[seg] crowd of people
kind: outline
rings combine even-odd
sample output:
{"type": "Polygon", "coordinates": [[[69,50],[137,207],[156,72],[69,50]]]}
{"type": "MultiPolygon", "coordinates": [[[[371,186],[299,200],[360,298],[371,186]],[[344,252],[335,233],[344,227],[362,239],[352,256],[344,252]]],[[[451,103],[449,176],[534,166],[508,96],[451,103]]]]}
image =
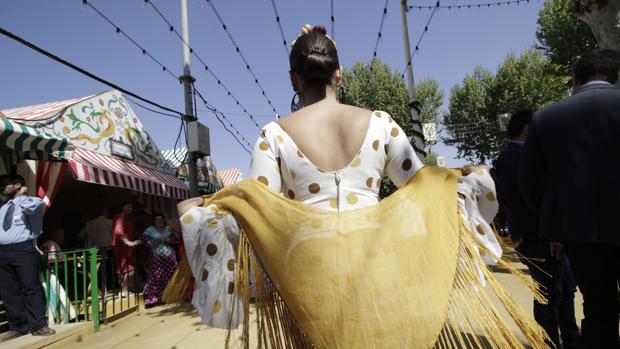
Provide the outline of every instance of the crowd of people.
{"type": "Polygon", "coordinates": [[[65,230],[60,226],[44,229],[43,219],[45,203],[42,199],[25,195],[28,191],[23,177],[16,175],[5,175],[0,178],[1,196],[0,219],[3,223],[0,238],[0,297],[5,307],[8,330],[0,335],[0,343],[30,333],[39,336],[53,335],[56,331],[48,326],[53,310],[46,311],[45,288],[50,287],[50,297],[49,306],[54,308],[60,303],[65,308],[65,292],[62,281],[52,282],[47,286],[43,280],[44,268],[49,267],[52,280],[58,280],[63,275],[54,275],[53,264],[64,261],[63,250],[97,247],[111,275],[118,282],[100,286],[110,287],[117,284],[118,296],[127,297],[133,292],[144,292],[146,307],[160,304],[163,291],[174,271],[177,263],[177,249],[179,241],[168,225],[166,217],[159,212],[152,215],[152,223],[140,235],[136,230],[132,214],[134,205],[126,204],[114,218],[110,218],[108,209],[102,209],[96,217],[86,222],[79,233],[80,245],[66,246],[65,230]],[[134,250],[139,246],[143,246],[140,254],[134,250]],[[135,275],[139,266],[142,276],[135,275]]]}

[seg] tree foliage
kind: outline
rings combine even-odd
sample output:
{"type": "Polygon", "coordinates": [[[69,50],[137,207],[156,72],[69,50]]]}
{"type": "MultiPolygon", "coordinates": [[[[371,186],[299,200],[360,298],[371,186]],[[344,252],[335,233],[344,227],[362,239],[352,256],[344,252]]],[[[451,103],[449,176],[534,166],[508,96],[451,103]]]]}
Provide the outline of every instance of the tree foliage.
{"type": "Polygon", "coordinates": [[[575,14],[575,0],[546,0],[543,7],[539,12],[538,25],[536,36],[539,46],[550,59],[552,63],[558,64],[562,69],[562,73],[569,73],[579,56],[597,47],[597,42],[589,26],[577,18],[575,14]]]}
{"type": "MultiPolygon", "coordinates": [[[[346,96],[346,103],[352,105],[372,110],[382,110],[388,112],[398,123],[403,129],[407,135],[411,135],[412,127],[411,116],[409,108],[409,99],[408,90],[404,80],[399,73],[377,59],[373,59],[368,63],[357,62],[349,69],[344,69],[342,83],[346,96]]],[[[422,107],[420,122],[438,122],[444,94],[436,80],[428,78],[419,83],[416,87],[416,96],[422,107]]]]}
{"type": "Polygon", "coordinates": [[[444,98],[444,93],[437,81],[431,78],[427,78],[417,83],[415,90],[416,99],[420,104],[421,109],[419,118],[422,123],[439,123],[441,108],[443,106],[444,98]]]}
{"type": "Polygon", "coordinates": [[[359,62],[355,63],[350,69],[345,69],[342,78],[342,83],[346,96],[346,103],[355,106],[372,110],[382,110],[390,114],[409,136],[412,130],[412,125],[408,103],[408,91],[404,81],[398,73],[394,71],[386,64],[381,63],[379,59],[374,59],[366,64],[359,62]]]}
{"type": "Polygon", "coordinates": [[[446,144],[457,146],[458,156],[476,163],[484,163],[496,156],[502,148],[506,138],[505,132],[499,130],[498,115],[505,113],[512,113],[522,109],[537,109],[566,97],[568,90],[566,83],[567,77],[559,72],[560,67],[552,63],[537,50],[531,48],[518,57],[513,54],[508,55],[495,73],[477,66],[473,73],[465,77],[462,83],[455,86],[451,91],[449,103],[449,110],[444,116],[444,125],[448,134],[443,140],[446,144]]]}
{"type": "MultiPolygon", "coordinates": [[[[377,58],[365,64],[360,62],[355,63],[350,69],[345,69],[343,73],[342,85],[346,95],[346,103],[352,105],[372,110],[383,110],[390,114],[403,129],[407,135],[412,136],[412,125],[409,104],[409,96],[407,87],[399,72],[391,69],[389,65],[381,63],[377,58]]],[[[440,109],[443,103],[444,94],[435,80],[429,78],[420,82],[416,87],[416,96],[422,107],[420,118],[420,122],[439,122],[440,109]]],[[[385,177],[380,193],[380,197],[385,197],[395,190],[394,186],[389,179],[385,177]]]]}

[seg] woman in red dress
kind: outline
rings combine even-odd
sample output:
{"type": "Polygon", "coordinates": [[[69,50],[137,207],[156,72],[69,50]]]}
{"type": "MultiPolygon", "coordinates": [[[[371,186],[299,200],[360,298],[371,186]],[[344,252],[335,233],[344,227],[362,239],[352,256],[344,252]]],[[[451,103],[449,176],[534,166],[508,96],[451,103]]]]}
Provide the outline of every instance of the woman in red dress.
{"type": "Polygon", "coordinates": [[[113,224],[114,228],[113,235],[113,242],[116,268],[116,272],[120,280],[121,292],[122,296],[128,296],[128,279],[133,279],[135,267],[134,247],[143,243],[138,239],[136,240],[135,228],[133,223],[129,217],[133,211],[133,206],[129,204],[124,205],[120,214],[115,217],[113,224]]]}

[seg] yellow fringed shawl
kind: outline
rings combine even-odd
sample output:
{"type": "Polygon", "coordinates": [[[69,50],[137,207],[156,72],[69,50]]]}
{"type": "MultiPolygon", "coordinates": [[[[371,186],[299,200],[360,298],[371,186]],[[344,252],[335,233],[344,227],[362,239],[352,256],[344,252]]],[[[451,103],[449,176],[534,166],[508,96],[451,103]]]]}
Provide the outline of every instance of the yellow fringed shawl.
{"type": "MultiPolygon", "coordinates": [[[[318,209],[286,199],[254,180],[248,180],[226,188],[204,200],[204,206],[213,205],[233,213],[242,230],[235,281],[235,296],[243,297],[245,310],[244,342],[249,348],[249,269],[255,278],[258,324],[257,347],[272,348],[469,348],[490,346],[497,348],[520,348],[524,347],[499,314],[489,295],[491,290],[513,318],[533,348],[546,348],[544,331],[518,305],[484,265],[476,249],[482,248],[465,224],[461,223],[457,210],[456,175],[449,170],[427,167],[420,170],[408,184],[375,206],[337,213],[318,209]],[[488,282],[487,290],[482,286],[478,273],[479,266],[488,282]]],[[[511,269],[530,285],[540,300],[540,294],[529,278],[511,269]]]]}

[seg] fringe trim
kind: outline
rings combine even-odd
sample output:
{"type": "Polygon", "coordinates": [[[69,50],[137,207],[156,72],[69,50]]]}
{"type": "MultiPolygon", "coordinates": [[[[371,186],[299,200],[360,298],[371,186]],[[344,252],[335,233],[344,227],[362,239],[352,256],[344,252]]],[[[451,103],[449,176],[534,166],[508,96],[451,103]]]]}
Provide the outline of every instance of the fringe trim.
{"type": "Polygon", "coordinates": [[[193,290],[194,280],[190,266],[186,254],[183,254],[172,277],[171,278],[162,295],[162,301],[167,304],[180,304],[188,301],[187,296],[193,290]]]}
{"type": "MultiPolygon", "coordinates": [[[[239,259],[235,282],[238,287],[234,297],[242,297],[245,315],[241,340],[243,348],[249,349],[250,345],[249,324],[250,290],[250,278],[253,273],[257,324],[257,340],[259,349],[266,348],[278,349],[293,348],[307,349],[314,348],[309,339],[302,331],[298,323],[282,299],[254,254],[250,243],[245,234],[242,230],[237,254],[239,259]]],[[[230,348],[230,341],[233,328],[228,326],[225,349],[230,348]]]]}
{"type": "MultiPolygon", "coordinates": [[[[500,314],[490,294],[493,293],[512,318],[529,343],[532,349],[550,348],[550,341],[545,331],[535,321],[515,300],[485,265],[475,248],[489,252],[481,245],[467,226],[461,221],[459,225],[459,243],[458,258],[451,296],[443,328],[439,331],[434,349],[483,348],[521,349],[526,348],[500,314]],[[482,284],[478,270],[481,270],[488,284],[485,289],[482,284]]],[[[254,277],[254,287],[256,291],[257,334],[258,348],[272,349],[297,348],[315,348],[308,337],[302,332],[301,328],[271,282],[253,252],[250,242],[242,230],[238,251],[239,262],[235,281],[236,285],[235,297],[242,297],[245,317],[241,339],[243,348],[250,349],[249,320],[250,296],[250,270],[254,277]]],[[[498,263],[512,274],[518,277],[532,292],[536,300],[542,303],[547,302],[539,287],[529,276],[500,259],[498,263]]],[[[230,349],[230,339],[233,328],[229,325],[225,347],[230,349]]]]}

